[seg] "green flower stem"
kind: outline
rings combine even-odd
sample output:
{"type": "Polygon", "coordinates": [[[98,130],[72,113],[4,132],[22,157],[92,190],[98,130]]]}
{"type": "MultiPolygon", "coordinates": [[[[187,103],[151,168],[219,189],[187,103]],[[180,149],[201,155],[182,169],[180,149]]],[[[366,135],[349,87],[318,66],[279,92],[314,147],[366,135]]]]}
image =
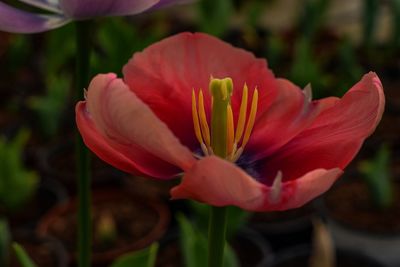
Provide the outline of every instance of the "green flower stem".
{"type": "MultiPolygon", "coordinates": [[[[227,158],[227,109],[230,104],[230,98],[232,94],[233,86],[232,81],[229,77],[224,79],[212,79],[210,83],[210,91],[213,97],[213,103],[211,121],[211,144],[214,154],[222,158],[227,158]]],[[[223,259],[226,235],[226,217],[227,212],[225,207],[211,207],[209,224],[208,255],[208,267],[223,267],[223,259]]]]}
{"type": "MultiPolygon", "coordinates": [[[[78,267],[91,267],[91,191],[90,187],[91,183],[90,176],[90,153],[84,144],[79,132],[76,132],[76,153],[78,178],[78,200],[79,198],[78,208],[78,267]]],[[[76,86],[77,90],[75,94],[75,98],[76,102],[82,99],[84,94],[84,88],[88,87],[89,80],[90,44],[90,21],[78,21],[76,25],[76,86]]]]}
{"type": "Polygon", "coordinates": [[[223,267],[223,258],[225,245],[226,233],[226,229],[227,223],[226,221],[227,211],[226,207],[211,207],[210,216],[209,226],[208,253],[208,267],[223,267]]]}

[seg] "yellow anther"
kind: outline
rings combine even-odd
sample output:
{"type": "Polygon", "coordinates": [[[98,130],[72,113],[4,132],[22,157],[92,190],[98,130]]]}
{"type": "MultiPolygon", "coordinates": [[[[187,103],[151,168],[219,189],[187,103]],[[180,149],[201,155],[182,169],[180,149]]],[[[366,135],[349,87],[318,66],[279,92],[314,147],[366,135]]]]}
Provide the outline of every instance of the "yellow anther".
{"type": "Polygon", "coordinates": [[[240,109],[240,111],[237,124],[236,134],[235,139],[235,143],[238,143],[243,135],[245,123],[247,112],[248,92],[248,88],[246,84],[245,84],[243,88],[241,104],[240,109]]]}
{"type": "Polygon", "coordinates": [[[248,141],[252,130],[254,125],[257,110],[258,100],[258,92],[257,88],[256,88],[253,93],[253,95],[250,113],[249,118],[247,123],[245,132],[241,146],[243,149],[245,145],[246,145],[248,141]]]}
{"type": "Polygon", "coordinates": [[[233,150],[234,138],[234,128],[233,113],[231,105],[229,104],[227,107],[227,152],[229,156],[231,154],[233,150]]]}
{"type": "Polygon", "coordinates": [[[203,141],[201,132],[200,127],[198,114],[197,109],[195,92],[193,88],[192,91],[192,114],[194,126],[194,129],[196,137],[201,145],[202,143],[203,145],[203,141]]]}
{"type": "Polygon", "coordinates": [[[202,135],[204,139],[206,146],[209,147],[210,145],[210,132],[209,127],[207,121],[204,105],[204,97],[201,89],[199,92],[199,113],[200,123],[202,135]]]}

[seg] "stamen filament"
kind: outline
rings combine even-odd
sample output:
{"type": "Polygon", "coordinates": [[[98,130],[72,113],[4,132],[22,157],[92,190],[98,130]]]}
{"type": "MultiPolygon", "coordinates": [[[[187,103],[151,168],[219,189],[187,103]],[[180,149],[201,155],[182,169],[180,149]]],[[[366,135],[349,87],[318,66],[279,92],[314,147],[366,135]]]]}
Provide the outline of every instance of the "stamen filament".
{"type": "Polygon", "coordinates": [[[231,154],[233,150],[234,138],[234,128],[233,113],[231,105],[229,104],[227,107],[227,154],[229,155],[231,154]]]}
{"type": "Polygon", "coordinates": [[[201,145],[202,143],[203,145],[203,140],[200,128],[199,119],[197,109],[195,92],[193,88],[192,90],[192,114],[194,125],[194,129],[196,137],[201,145]]]}
{"type": "Polygon", "coordinates": [[[206,146],[209,147],[211,143],[210,140],[210,132],[209,127],[207,121],[204,105],[204,97],[201,89],[199,92],[199,100],[198,98],[199,104],[199,110],[200,124],[202,133],[206,146]]]}
{"type": "Polygon", "coordinates": [[[243,139],[243,143],[242,141],[241,147],[244,148],[248,141],[255,122],[256,112],[257,112],[258,96],[258,92],[257,87],[254,91],[252,101],[250,113],[246,127],[245,133],[243,139]]]}
{"type": "Polygon", "coordinates": [[[237,124],[236,134],[235,139],[235,143],[238,143],[243,135],[245,123],[247,112],[248,92],[248,88],[246,83],[243,88],[242,98],[241,102],[240,111],[237,124]]]}

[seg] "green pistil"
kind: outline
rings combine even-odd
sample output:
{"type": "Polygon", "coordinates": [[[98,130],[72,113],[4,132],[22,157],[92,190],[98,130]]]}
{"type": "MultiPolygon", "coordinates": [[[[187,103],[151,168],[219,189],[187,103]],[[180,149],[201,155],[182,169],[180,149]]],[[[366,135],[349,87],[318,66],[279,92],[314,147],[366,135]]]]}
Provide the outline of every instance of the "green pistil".
{"type": "Polygon", "coordinates": [[[209,89],[213,98],[213,102],[211,120],[211,146],[213,150],[214,154],[222,158],[227,158],[227,109],[229,104],[233,89],[233,84],[231,78],[225,78],[223,79],[213,79],[210,81],[210,85],[209,89]]]}

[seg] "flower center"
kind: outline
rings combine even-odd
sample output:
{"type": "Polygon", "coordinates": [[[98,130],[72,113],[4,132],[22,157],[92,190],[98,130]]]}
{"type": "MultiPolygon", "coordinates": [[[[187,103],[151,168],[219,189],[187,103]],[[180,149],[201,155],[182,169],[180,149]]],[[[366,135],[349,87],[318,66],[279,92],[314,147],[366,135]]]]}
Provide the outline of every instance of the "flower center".
{"type": "Polygon", "coordinates": [[[197,100],[194,88],[192,91],[192,112],[195,135],[199,142],[204,155],[215,155],[233,162],[237,161],[241,155],[250,137],[254,124],[257,110],[258,98],[258,92],[257,88],[254,89],[251,104],[249,117],[247,116],[248,104],[248,88],[246,83],[243,88],[241,103],[235,130],[234,116],[231,105],[231,99],[233,88],[232,78],[216,79],[212,78],[209,85],[209,89],[211,94],[211,132],[208,124],[204,104],[204,98],[202,89],[199,90],[197,100]]]}

